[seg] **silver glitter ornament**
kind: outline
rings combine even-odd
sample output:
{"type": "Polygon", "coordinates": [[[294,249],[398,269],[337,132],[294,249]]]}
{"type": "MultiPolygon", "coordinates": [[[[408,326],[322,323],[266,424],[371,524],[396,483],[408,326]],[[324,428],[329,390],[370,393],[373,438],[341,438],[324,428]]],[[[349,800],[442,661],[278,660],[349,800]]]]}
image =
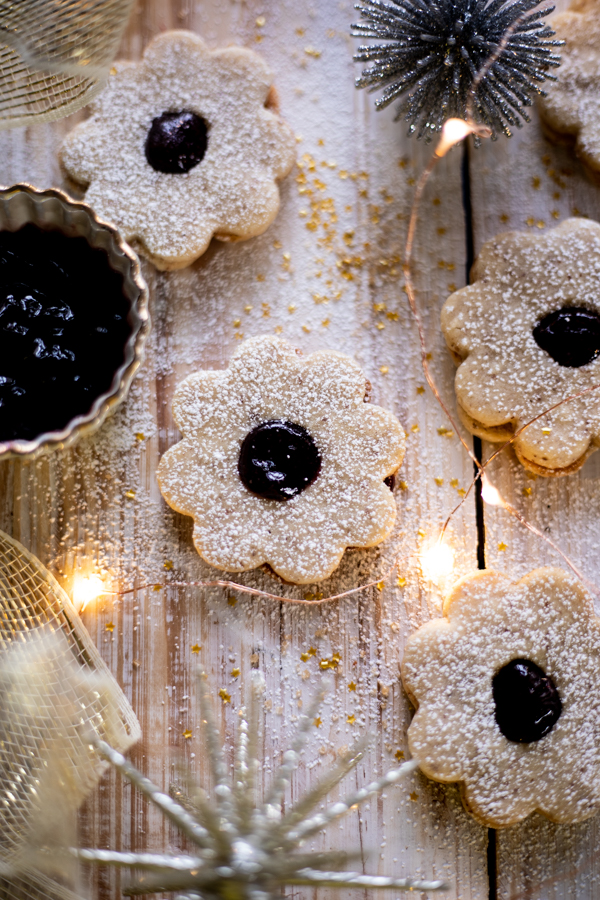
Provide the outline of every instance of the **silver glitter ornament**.
{"type": "Polygon", "coordinates": [[[306,716],[301,718],[296,741],[286,753],[263,802],[255,800],[257,773],[262,766],[258,754],[258,699],[263,683],[254,682],[250,716],[241,710],[232,780],[230,776],[207,690],[206,678],[202,675],[200,701],[207,756],[215,786],[214,795],[209,797],[189,778],[184,790],[174,787],[168,796],[103,741],[94,738],[95,749],[174,823],[194,848],[190,854],[132,853],[92,849],[74,851],[81,861],[117,866],[131,871],[132,880],[123,893],[134,895],[162,892],[177,892],[177,900],[279,900],[286,885],[424,891],[443,889],[444,883],[368,875],[344,870],[350,857],[345,851],[311,852],[303,849],[306,842],[334,821],[413,771],[417,764],[412,760],[317,814],[314,809],[363,757],[364,751],[360,748],[345,754],[323,779],[283,813],[282,803],[322,697],[318,697],[306,716]]]}
{"type": "Polygon", "coordinates": [[[541,20],[555,9],[548,6],[534,12],[539,0],[391,0],[364,0],[364,5],[357,5],[362,21],[352,26],[354,36],[388,42],[360,46],[354,58],[370,64],[356,81],[358,88],[385,89],[375,105],[379,110],[401,97],[396,118],[409,121],[409,132],[428,139],[451,117],[466,118],[470,90],[479,71],[492,56],[507,33],[506,45],[480,81],[473,100],[473,116],[491,129],[493,139],[500,131],[510,138],[510,126],[521,127],[522,120],[530,121],[525,108],[532,105],[534,94],[546,96],[539,85],[547,79],[557,80],[548,70],[560,64],[560,57],[551,51],[565,42],[548,40],[555,33],[541,20]]]}

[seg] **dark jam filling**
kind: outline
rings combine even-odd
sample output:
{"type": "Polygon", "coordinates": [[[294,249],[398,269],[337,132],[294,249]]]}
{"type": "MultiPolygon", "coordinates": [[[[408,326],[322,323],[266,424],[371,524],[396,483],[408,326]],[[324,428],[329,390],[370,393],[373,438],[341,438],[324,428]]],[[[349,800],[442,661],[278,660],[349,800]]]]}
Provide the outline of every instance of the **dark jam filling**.
{"type": "Polygon", "coordinates": [[[557,689],[552,679],[538,666],[529,659],[514,659],[497,672],[493,679],[493,693],[496,721],[503,735],[510,741],[518,743],[528,743],[538,741],[551,730],[561,715],[562,705],[557,689]]]}
{"type": "Polygon", "coordinates": [[[115,373],[124,361],[124,349],[131,332],[127,319],[130,304],[123,293],[123,276],[111,268],[105,251],[92,248],[83,237],[67,237],[63,232],[43,230],[29,223],[17,232],[0,231],[0,441],[30,440],[45,432],[63,429],[75,416],[88,413],[95,398],[109,390],[115,373]]]}
{"type": "Polygon", "coordinates": [[[534,338],[539,347],[544,350],[561,366],[577,368],[586,365],[600,355],[600,315],[594,311],[579,307],[565,307],[551,313],[542,319],[533,331],[534,338]]]}
{"type": "Polygon", "coordinates": [[[296,424],[279,420],[273,420],[261,424],[248,434],[242,443],[238,463],[238,471],[241,480],[248,490],[266,499],[282,501],[288,500],[299,494],[313,483],[319,474],[321,466],[321,458],[317,447],[311,435],[302,427],[296,424]]]}
{"type": "Polygon", "coordinates": [[[164,112],[153,120],[146,139],[145,148],[146,159],[153,169],[160,172],[175,174],[188,172],[202,161],[206,152],[208,141],[208,126],[204,119],[191,111],[181,111],[177,112],[164,112]]]}

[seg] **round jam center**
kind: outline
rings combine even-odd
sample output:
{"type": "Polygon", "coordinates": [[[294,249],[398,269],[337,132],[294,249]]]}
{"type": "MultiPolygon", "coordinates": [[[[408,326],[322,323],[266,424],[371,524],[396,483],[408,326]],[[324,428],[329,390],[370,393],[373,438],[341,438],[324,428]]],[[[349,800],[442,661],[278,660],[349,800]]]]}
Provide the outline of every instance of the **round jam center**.
{"type": "Polygon", "coordinates": [[[43,433],[64,428],[75,416],[88,413],[95,399],[110,389],[116,370],[123,364],[126,344],[131,332],[127,319],[130,306],[123,289],[123,276],[111,268],[107,254],[104,250],[92,248],[83,237],[70,237],[58,231],[45,231],[30,223],[16,232],[0,231],[0,441],[32,439],[43,433]]]}
{"type": "Polygon", "coordinates": [[[201,162],[206,152],[208,141],[208,126],[204,119],[190,111],[181,111],[177,112],[164,112],[154,119],[146,139],[145,153],[148,163],[157,171],[167,173],[184,173],[189,171],[201,162]]]}
{"type": "Polygon", "coordinates": [[[564,307],[544,317],[533,330],[534,339],[540,348],[544,350],[561,366],[577,368],[585,365],[594,360],[600,353],[600,315],[594,311],[580,307],[564,307]]]}
{"type": "Polygon", "coordinates": [[[562,704],[556,687],[552,679],[538,666],[530,660],[520,658],[511,661],[497,672],[492,681],[496,721],[501,732],[508,740],[518,743],[527,743],[538,741],[552,729],[562,712],[562,704]]]}
{"type": "Polygon", "coordinates": [[[266,499],[284,501],[291,499],[311,485],[319,474],[321,467],[321,458],[317,447],[311,435],[301,426],[286,421],[272,420],[259,425],[248,434],[242,443],[238,463],[238,471],[243,484],[252,492],[266,499]]]}

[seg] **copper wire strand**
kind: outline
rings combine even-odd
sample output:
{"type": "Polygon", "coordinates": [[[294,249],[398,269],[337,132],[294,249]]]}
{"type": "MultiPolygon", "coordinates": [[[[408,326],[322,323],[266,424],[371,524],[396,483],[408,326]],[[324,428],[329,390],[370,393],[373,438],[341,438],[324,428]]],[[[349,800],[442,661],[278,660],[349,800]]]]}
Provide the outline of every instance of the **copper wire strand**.
{"type": "MultiPolygon", "coordinates": [[[[439,160],[443,158],[448,148],[439,153],[436,147],[418,181],[412,203],[405,248],[403,269],[407,299],[419,336],[422,369],[426,380],[435,398],[457,435],[461,444],[477,468],[477,472],[459,503],[452,509],[444,522],[437,540],[441,541],[453,517],[461,509],[477,482],[481,480],[488,466],[501,454],[528,428],[537,421],[561,406],[598,389],[600,383],[561,400],[537,415],[522,426],[483,463],[479,461],[461,433],[461,429],[441,395],[430,371],[427,347],[422,319],[417,306],[411,269],[413,249],[421,199],[426,186],[439,160]]],[[[146,583],[140,586],[117,591],[105,591],[99,596],[111,596],[120,597],[152,588],[187,587],[219,587],[263,598],[294,605],[317,606],[343,599],[365,590],[376,587],[387,580],[402,561],[411,558],[411,553],[403,557],[397,556],[387,570],[376,579],[343,592],[316,599],[292,598],[254,588],[229,580],[158,582],[146,583]]],[[[474,118],[474,104],[477,91],[483,79],[505,49],[512,34],[533,12],[526,12],[517,17],[507,28],[495,49],[477,73],[470,88],[466,112],[469,131],[455,143],[460,143],[470,133],[483,137],[491,137],[491,131],[486,126],[478,125],[474,118]]],[[[581,582],[600,599],[600,589],[582,573],[564,551],[502,497],[501,508],[505,509],[524,527],[538,537],[542,538],[563,560],[581,582]]]]}

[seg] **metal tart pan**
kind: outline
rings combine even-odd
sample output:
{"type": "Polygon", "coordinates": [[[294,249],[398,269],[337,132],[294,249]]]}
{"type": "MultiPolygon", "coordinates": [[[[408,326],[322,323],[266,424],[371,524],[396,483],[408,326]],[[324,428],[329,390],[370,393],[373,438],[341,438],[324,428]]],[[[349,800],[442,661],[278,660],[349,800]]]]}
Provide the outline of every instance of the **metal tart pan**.
{"type": "Polygon", "coordinates": [[[128,322],[130,327],[130,335],[125,346],[124,361],[116,371],[109,389],[95,399],[89,411],[72,419],[63,429],[42,433],[32,440],[0,441],[0,460],[9,458],[32,459],[52,451],[71,447],[79,438],[93,434],[125,398],[133,378],[143,359],[143,348],[150,329],[150,320],[148,308],[148,288],[142,276],[138,257],[125,241],[114,226],[98,218],[91,207],[83,202],[76,201],[58,189],[41,190],[24,182],[7,188],[0,188],[0,231],[16,231],[30,222],[45,230],[58,230],[70,237],[84,237],[91,247],[105,249],[111,267],[123,276],[124,293],[129,302],[128,322]]]}

